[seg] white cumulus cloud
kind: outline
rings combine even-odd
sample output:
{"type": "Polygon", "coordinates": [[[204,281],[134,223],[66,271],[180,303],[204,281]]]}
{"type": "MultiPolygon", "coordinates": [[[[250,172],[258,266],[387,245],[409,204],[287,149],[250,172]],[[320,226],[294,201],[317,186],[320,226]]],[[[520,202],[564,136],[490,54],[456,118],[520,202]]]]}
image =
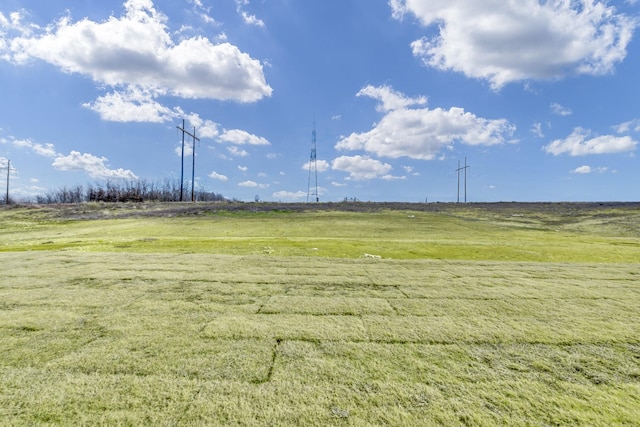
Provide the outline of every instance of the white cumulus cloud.
{"type": "MultiPolygon", "coordinates": [[[[218,124],[210,120],[203,119],[196,113],[192,113],[186,116],[186,117],[189,122],[190,126],[187,130],[191,132],[193,131],[192,127],[195,127],[196,136],[199,138],[214,138],[219,135],[218,124]]],[[[184,115],[181,110],[177,112],[184,115]]]]}
{"type": "Polygon", "coordinates": [[[635,119],[633,120],[621,123],[615,126],[614,127],[617,133],[627,133],[631,131],[640,132],[640,119],[635,119]]]}
{"type": "Polygon", "coordinates": [[[515,127],[505,119],[492,120],[479,117],[458,107],[453,107],[447,110],[440,108],[407,108],[414,105],[426,104],[426,98],[409,98],[385,86],[379,88],[368,86],[359,92],[358,96],[369,96],[380,101],[377,109],[386,114],[369,132],[355,133],[341,139],[336,145],[337,150],[364,150],[382,157],[396,158],[405,157],[417,159],[432,160],[443,148],[452,146],[456,142],[471,145],[491,145],[503,143],[513,134],[515,127]]]}
{"type": "Polygon", "coordinates": [[[254,188],[265,189],[269,187],[269,184],[264,184],[258,183],[254,181],[249,180],[239,183],[238,186],[243,187],[254,188]]]}
{"type": "Polygon", "coordinates": [[[244,8],[249,5],[249,0],[236,0],[236,9],[238,13],[242,18],[245,24],[252,25],[260,27],[265,27],[264,21],[258,18],[254,15],[247,12],[244,8]]]}
{"type": "Polygon", "coordinates": [[[381,112],[387,112],[404,108],[416,105],[424,105],[428,102],[426,97],[409,98],[405,94],[395,91],[391,87],[386,85],[377,87],[369,85],[359,91],[355,96],[366,96],[379,101],[379,103],[376,109],[381,112]]]}
{"type": "Polygon", "coordinates": [[[77,151],[71,151],[70,155],[56,157],[52,165],[55,169],[63,171],[81,171],[86,173],[93,178],[102,179],[137,179],[138,177],[131,171],[120,168],[116,169],[110,169],[106,166],[107,158],[103,157],[99,157],[86,153],[81,153],[77,151]]]}
{"type": "Polygon", "coordinates": [[[258,18],[254,15],[250,14],[245,11],[240,11],[241,15],[245,23],[250,25],[254,25],[260,27],[264,27],[265,25],[264,21],[258,18]]]}
{"type": "Polygon", "coordinates": [[[587,165],[583,165],[571,171],[572,173],[579,174],[603,173],[607,172],[608,168],[606,167],[601,167],[591,168],[593,167],[587,165]]]}
{"type": "Polygon", "coordinates": [[[221,141],[235,144],[264,145],[270,145],[269,141],[263,137],[256,136],[246,131],[237,129],[233,129],[231,130],[226,130],[217,138],[221,141]]]}
{"type": "Polygon", "coordinates": [[[208,176],[213,179],[219,180],[224,182],[228,181],[228,177],[222,174],[220,174],[214,171],[212,171],[208,176]]]}
{"type": "Polygon", "coordinates": [[[572,156],[579,156],[595,154],[603,154],[618,153],[634,151],[637,145],[637,141],[628,136],[619,137],[611,135],[595,136],[591,138],[591,131],[579,127],[574,129],[571,135],[564,139],[553,140],[549,145],[543,147],[545,151],[556,156],[562,154],[566,153],[572,156]]]}
{"type": "Polygon", "coordinates": [[[42,156],[51,158],[55,158],[58,154],[55,148],[54,144],[48,143],[43,144],[34,142],[29,139],[1,138],[0,143],[6,144],[10,144],[16,147],[24,149],[28,149],[32,151],[36,154],[42,156]]]}
{"type": "Polygon", "coordinates": [[[58,153],[54,145],[50,143],[43,144],[34,142],[28,139],[16,139],[12,137],[10,138],[0,138],[0,143],[5,144],[10,144],[18,148],[31,150],[37,155],[54,159],[52,165],[56,170],[65,171],[81,171],[86,173],[93,178],[102,179],[137,179],[138,177],[131,171],[120,168],[116,169],[111,169],[107,167],[106,163],[108,159],[104,157],[97,157],[88,153],[81,153],[77,151],[73,151],[68,155],[58,153]]]}
{"type": "Polygon", "coordinates": [[[583,165],[573,170],[572,173],[581,174],[588,174],[592,172],[592,171],[591,167],[587,165],[583,165]]]}
{"type": "MultiPolygon", "coordinates": [[[[101,85],[106,85],[117,89],[130,88],[142,89],[156,94],[180,97],[253,102],[271,94],[272,90],[265,80],[262,63],[230,43],[213,44],[210,40],[200,36],[174,41],[167,28],[168,18],[156,9],[151,0],[127,0],[124,4],[124,15],[97,22],[85,18],[74,23],[68,15],[46,28],[33,31],[17,31],[19,35],[4,41],[0,57],[20,65],[34,59],[50,63],[69,73],[77,73],[88,76],[101,85]]],[[[119,102],[118,97],[113,94],[92,105],[99,111],[111,102],[119,102]]],[[[10,25],[2,21],[0,25],[6,27],[10,25]]]]}
{"type": "Polygon", "coordinates": [[[542,130],[542,124],[538,122],[535,122],[532,126],[530,132],[539,138],[543,138],[544,136],[544,134],[542,130]]]}
{"type": "MultiPolygon", "coordinates": [[[[318,172],[326,172],[330,167],[330,165],[328,161],[324,160],[316,160],[316,167],[318,172]]],[[[302,167],[302,169],[307,171],[310,169],[311,163],[312,162],[306,162],[302,167]]]]}
{"type": "Polygon", "coordinates": [[[349,179],[356,180],[366,180],[384,177],[393,169],[391,165],[369,157],[357,155],[358,156],[342,156],[333,160],[332,165],[332,169],[349,173],[349,179]]]}
{"type": "Polygon", "coordinates": [[[562,116],[568,116],[572,114],[572,110],[557,103],[553,103],[549,106],[554,114],[562,116]]]}
{"type": "Polygon", "coordinates": [[[438,36],[420,38],[411,44],[414,55],[422,59],[425,65],[442,70],[450,70],[462,73],[468,77],[488,80],[495,90],[511,82],[533,79],[555,79],[571,74],[584,74],[597,75],[611,72],[616,64],[626,57],[626,49],[637,23],[635,19],[619,13],[605,1],[591,0],[557,0],[549,1],[527,0],[512,1],[492,0],[390,0],[389,4],[396,19],[400,19],[409,14],[414,15],[424,27],[439,26],[438,36]]]}
{"type": "Polygon", "coordinates": [[[401,180],[405,180],[407,179],[406,176],[399,176],[389,175],[385,175],[381,177],[382,180],[391,181],[401,180]]]}
{"type": "Polygon", "coordinates": [[[83,106],[97,112],[103,120],[107,121],[122,122],[142,122],[161,123],[171,120],[176,116],[176,112],[160,104],[156,100],[157,95],[149,91],[146,91],[136,87],[130,87],[126,90],[122,91],[115,91],[104,96],[97,97],[97,100],[91,103],[84,103],[83,106]]]}
{"type": "Polygon", "coordinates": [[[227,150],[232,156],[237,157],[245,157],[249,155],[249,153],[245,150],[237,148],[239,147],[233,146],[229,146],[231,147],[227,147],[227,150]]]}
{"type": "Polygon", "coordinates": [[[272,196],[274,199],[283,200],[297,200],[304,199],[307,195],[307,193],[302,191],[295,192],[283,191],[273,192],[272,196]]]}

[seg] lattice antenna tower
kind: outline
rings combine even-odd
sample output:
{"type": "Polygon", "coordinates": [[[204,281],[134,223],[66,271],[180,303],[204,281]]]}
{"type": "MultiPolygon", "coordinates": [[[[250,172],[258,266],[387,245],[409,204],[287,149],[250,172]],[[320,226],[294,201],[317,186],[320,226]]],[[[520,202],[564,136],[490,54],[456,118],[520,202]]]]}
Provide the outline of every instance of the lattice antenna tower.
{"type": "Polygon", "coordinates": [[[318,176],[317,167],[316,138],[316,133],[315,118],[314,121],[311,140],[311,149],[309,165],[308,189],[307,196],[307,203],[315,197],[315,202],[319,202],[318,185],[317,174],[318,176]]]}

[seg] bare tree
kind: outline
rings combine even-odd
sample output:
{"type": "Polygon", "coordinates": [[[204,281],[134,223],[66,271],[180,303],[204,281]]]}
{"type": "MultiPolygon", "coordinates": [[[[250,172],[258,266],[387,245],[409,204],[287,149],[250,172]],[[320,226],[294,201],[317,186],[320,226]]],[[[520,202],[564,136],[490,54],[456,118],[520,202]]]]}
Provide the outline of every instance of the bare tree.
{"type": "MultiPolygon", "coordinates": [[[[127,181],[110,181],[90,184],[85,188],[80,185],[73,187],[62,187],[56,190],[52,190],[43,195],[36,196],[36,202],[42,204],[65,203],[100,202],[114,203],[151,201],[164,202],[174,202],[180,200],[180,180],[165,179],[161,181],[148,181],[143,179],[127,181]]],[[[200,186],[195,193],[195,200],[200,201],[222,201],[227,200],[224,196],[207,190],[204,186],[200,186]]],[[[185,183],[190,185],[190,181],[185,183]]]]}

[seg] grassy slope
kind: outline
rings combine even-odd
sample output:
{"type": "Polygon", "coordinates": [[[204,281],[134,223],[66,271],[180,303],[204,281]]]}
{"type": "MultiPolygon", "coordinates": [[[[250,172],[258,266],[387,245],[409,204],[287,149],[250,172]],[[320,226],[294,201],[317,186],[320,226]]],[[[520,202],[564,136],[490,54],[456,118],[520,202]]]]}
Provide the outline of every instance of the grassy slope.
{"type": "Polygon", "coordinates": [[[355,258],[367,253],[395,259],[439,259],[584,262],[634,262],[640,258],[640,208],[566,209],[556,212],[552,207],[532,208],[487,209],[481,206],[464,209],[450,205],[432,211],[381,210],[367,213],[336,211],[301,212],[269,211],[265,212],[212,210],[195,216],[186,215],[169,218],[163,215],[113,219],[108,214],[97,220],[69,220],[69,216],[56,219],[49,210],[28,209],[0,211],[0,251],[42,250],[117,251],[160,253],[189,252],[243,255],[252,254],[267,254],[285,256],[317,256],[343,258],[355,258]]]}
{"type": "Polygon", "coordinates": [[[51,220],[52,212],[17,210],[0,212],[0,338],[0,424],[119,424],[190,425],[196,424],[359,425],[492,425],[591,425],[634,424],[640,417],[640,327],[636,319],[640,300],[637,210],[588,211],[569,217],[552,212],[501,212],[474,209],[439,212],[380,211],[365,215],[346,212],[207,213],[197,217],[154,217],[81,221],[51,220]],[[356,259],[366,252],[398,259],[356,259]]]}

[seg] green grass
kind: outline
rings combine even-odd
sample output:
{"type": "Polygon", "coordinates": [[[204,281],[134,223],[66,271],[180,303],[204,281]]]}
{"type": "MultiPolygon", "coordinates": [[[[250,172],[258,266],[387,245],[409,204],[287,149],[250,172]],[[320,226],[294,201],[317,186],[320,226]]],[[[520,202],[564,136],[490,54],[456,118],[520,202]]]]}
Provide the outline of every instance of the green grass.
{"type": "Polygon", "coordinates": [[[327,212],[215,213],[193,217],[71,220],[37,210],[0,210],[0,425],[561,425],[635,425],[640,417],[640,273],[636,211],[582,211],[571,219],[555,212],[535,211],[525,217],[475,209],[440,212],[327,212]],[[361,257],[365,253],[383,255],[382,259],[361,257]],[[486,250],[501,246],[499,256],[486,250]]]}
{"type": "MultiPolygon", "coordinates": [[[[51,211],[26,208],[0,211],[0,251],[71,250],[76,251],[166,253],[209,253],[239,255],[312,256],[343,258],[356,258],[368,254],[395,259],[435,259],[558,262],[635,262],[640,257],[640,209],[633,207],[572,210],[568,208],[559,213],[545,206],[527,212],[526,208],[493,210],[479,206],[466,209],[448,205],[428,211],[382,210],[371,212],[318,211],[288,212],[284,211],[254,212],[250,211],[232,212],[221,210],[198,215],[158,216],[113,219],[113,212],[98,220],[73,220],[53,215],[51,211]]],[[[100,204],[87,207],[89,214],[102,208],[100,204]]]]}

